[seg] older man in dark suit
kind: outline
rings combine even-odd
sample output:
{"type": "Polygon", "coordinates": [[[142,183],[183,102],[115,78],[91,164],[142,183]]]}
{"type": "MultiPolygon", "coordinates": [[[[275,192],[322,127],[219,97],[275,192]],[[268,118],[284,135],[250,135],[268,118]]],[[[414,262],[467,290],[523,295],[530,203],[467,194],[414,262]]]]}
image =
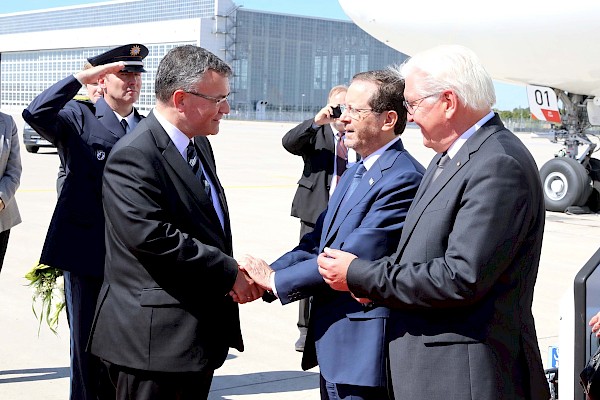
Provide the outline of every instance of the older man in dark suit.
{"type": "Polygon", "coordinates": [[[207,136],[218,134],[221,118],[231,110],[228,103],[230,67],[213,54],[199,47],[188,45],[171,49],[160,62],[156,76],[155,87],[157,103],[152,113],[115,146],[106,164],[103,187],[107,251],[103,285],[99,297],[89,350],[104,361],[118,399],[136,400],[163,399],[207,399],[214,371],[223,364],[230,347],[243,351],[237,305],[228,294],[231,290],[244,302],[259,298],[263,292],[243,273],[239,273],[238,264],[233,257],[231,230],[225,194],[217,176],[214,156],[207,136]]]}
{"type": "Polygon", "coordinates": [[[23,112],[23,119],[42,136],[55,145],[59,152],[66,174],[50,224],[40,258],[40,263],[64,270],[67,307],[71,340],[71,400],[96,399],[96,392],[98,369],[94,360],[90,359],[85,349],[90,332],[96,301],[102,282],[105,252],[104,241],[104,218],[102,208],[101,187],[102,175],[106,159],[115,143],[140,121],[142,117],[133,106],[138,99],[141,88],[141,75],[144,71],[142,60],[148,55],[148,49],[140,44],[128,44],[87,59],[93,68],[83,70],[58,82],[38,95],[23,112]],[[96,103],[72,100],[82,86],[96,83],[101,87],[104,97],[98,99],[96,103]]]}
{"type": "Polygon", "coordinates": [[[532,156],[518,138],[504,127],[499,117],[491,111],[495,96],[492,81],[475,55],[468,49],[458,46],[441,46],[416,55],[403,65],[402,73],[406,80],[405,96],[409,119],[420,127],[425,145],[438,153],[431,162],[408,214],[397,251],[393,256],[372,262],[341,251],[327,250],[319,258],[320,271],[331,286],[339,290],[350,290],[357,298],[366,298],[392,308],[393,325],[389,349],[391,375],[395,400],[549,399],[549,393],[538,348],[531,306],[540,257],[545,215],[543,197],[538,171],[532,156]]]}

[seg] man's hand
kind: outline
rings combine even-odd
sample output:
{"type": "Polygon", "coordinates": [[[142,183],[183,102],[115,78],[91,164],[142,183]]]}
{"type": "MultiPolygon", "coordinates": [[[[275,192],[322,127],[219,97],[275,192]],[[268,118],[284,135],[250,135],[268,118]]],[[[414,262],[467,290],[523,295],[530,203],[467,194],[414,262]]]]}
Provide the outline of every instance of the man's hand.
{"type": "Polygon", "coordinates": [[[273,271],[270,267],[264,260],[250,256],[251,255],[245,255],[242,259],[240,263],[240,268],[248,274],[254,281],[257,285],[266,290],[272,290],[270,279],[270,276],[273,271]]]}
{"type": "Polygon", "coordinates": [[[74,75],[77,80],[83,84],[93,84],[98,82],[98,80],[104,77],[109,74],[116,74],[122,70],[126,65],[122,62],[114,62],[106,64],[93,67],[79,72],[74,75]]]}
{"type": "Polygon", "coordinates": [[[235,302],[242,304],[253,301],[263,296],[264,290],[255,284],[253,280],[242,270],[240,269],[236,277],[236,280],[231,291],[230,290],[229,294],[235,302]]]}
{"type": "Polygon", "coordinates": [[[325,281],[332,289],[340,291],[349,291],[347,280],[347,272],[350,264],[357,256],[353,254],[339,250],[325,248],[323,253],[319,255],[317,260],[319,267],[319,272],[323,277],[325,281]]]}
{"type": "Polygon", "coordinates": [[[600,311],[599,313],[592,317],[590,321],[589,322],[589,326],[593,327],[592,328],[592,332],[596,334],[597,337],[600,337],[600,311]]]}
{"type": "Polygon", "coordinates": [[[323,125],[334,122],[334,118],[332,116],[332,108],[333,108],[339,105],[337,104],[328,104],[324,107],[315,115],[314,120],[315,124],[322,126],[323,125]]]}

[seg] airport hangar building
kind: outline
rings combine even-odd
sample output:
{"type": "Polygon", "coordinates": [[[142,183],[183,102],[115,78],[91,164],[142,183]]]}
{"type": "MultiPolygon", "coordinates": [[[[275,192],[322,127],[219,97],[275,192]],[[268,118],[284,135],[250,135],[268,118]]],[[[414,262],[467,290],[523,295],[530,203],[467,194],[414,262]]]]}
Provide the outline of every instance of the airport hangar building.
{"type": "Polygon", "coordinates": [[[59,80],[80,70],[87,58],[117,46],[130,43],[143,43],[149,48],[141,94],[136,106],[143,112],[149,112],[154,104],[154,78],[159,61],[170,48],[185,44],[199,45],[213,52],[233,66],[234,75],[230,80],[230,118],[249,119],[298,120],[310,117],[324,105],[331,86],[347,83],[355,73],[401,63],[407,57],[371,37],[352,22],[249,10],[238,6],[230,0],[119,0],[90,4],[0,15],[0,109],[16,111],[25,108],[36,95],[59,80]]]}

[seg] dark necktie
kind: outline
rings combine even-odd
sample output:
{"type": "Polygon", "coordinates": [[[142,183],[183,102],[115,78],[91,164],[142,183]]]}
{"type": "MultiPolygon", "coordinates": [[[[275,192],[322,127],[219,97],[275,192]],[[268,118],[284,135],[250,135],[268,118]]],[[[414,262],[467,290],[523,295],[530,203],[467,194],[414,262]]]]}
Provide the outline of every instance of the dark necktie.
{"type": "Polygon", "coordinates": [[[120,123],[124,130],[125,134],[128,133],[128,128],[129,126],[126,119],[122,119],[120,123]]]}
{"type": "Polygon", "coordinates": [[[202,184],[205,191],[207,195],[211,198],[211,190],[210,185],[206,178],[200,165],[200,161],[198,156],[196,150],[194,143],[191,139],[187,147],[187,161],[193,172],[202,184]]]}
{"type": "Polygon", "coordinates": [[[348,152],[347,148],[344,143],[344,132],[339,132],[335,135],[337,136],[336,151],[336,169],[337,181],[339,181],[343,173],[346,169],[348,156],[348,152]]]}
{"type": "Polygon", "coordinates": [[[438,164],[431,181],[433,183],[441,173],[445,166],[451,159],[449,155],[445,152],[444,152],[442,156],[438,162],[438,164]]]}
{"type": "Polygon", "coordinates": [[[364,174],[367,170],[362,162],[360,162],[357,169],[354,174],[353,179],[346,193],[345,194],[341,204],[344,204],[351,196],[360,182],[364,174]]]}

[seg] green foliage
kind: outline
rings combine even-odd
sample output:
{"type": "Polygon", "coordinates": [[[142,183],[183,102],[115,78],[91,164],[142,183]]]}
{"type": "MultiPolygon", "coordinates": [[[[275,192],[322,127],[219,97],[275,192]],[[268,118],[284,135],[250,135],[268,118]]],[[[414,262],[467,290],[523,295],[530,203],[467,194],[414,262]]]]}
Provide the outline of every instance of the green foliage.
{"type": "Polygon", "coordinates": [[[526,108],[514,108],[512,111],[504,110],[503,111],[495,109],[495,110],[503,121],[516,120],[527,120],[531,118],[530,111],[528,107],[526,108]]]}
{"type": "Polygon", "coordinates": [[[32,310],[35,316],[39,319],[38,336],[43,319],[53,333],[57,334],[57,330],[60,312],[65,308],[64,285],[62,270],[42,264],[38,264],[24,276],[29,281],[28,285],[33,288],[34,292],[32,298],[32,310]],[[41,308],[38,315],[35,306],[37,301],[41,301],[41,308]]]}

